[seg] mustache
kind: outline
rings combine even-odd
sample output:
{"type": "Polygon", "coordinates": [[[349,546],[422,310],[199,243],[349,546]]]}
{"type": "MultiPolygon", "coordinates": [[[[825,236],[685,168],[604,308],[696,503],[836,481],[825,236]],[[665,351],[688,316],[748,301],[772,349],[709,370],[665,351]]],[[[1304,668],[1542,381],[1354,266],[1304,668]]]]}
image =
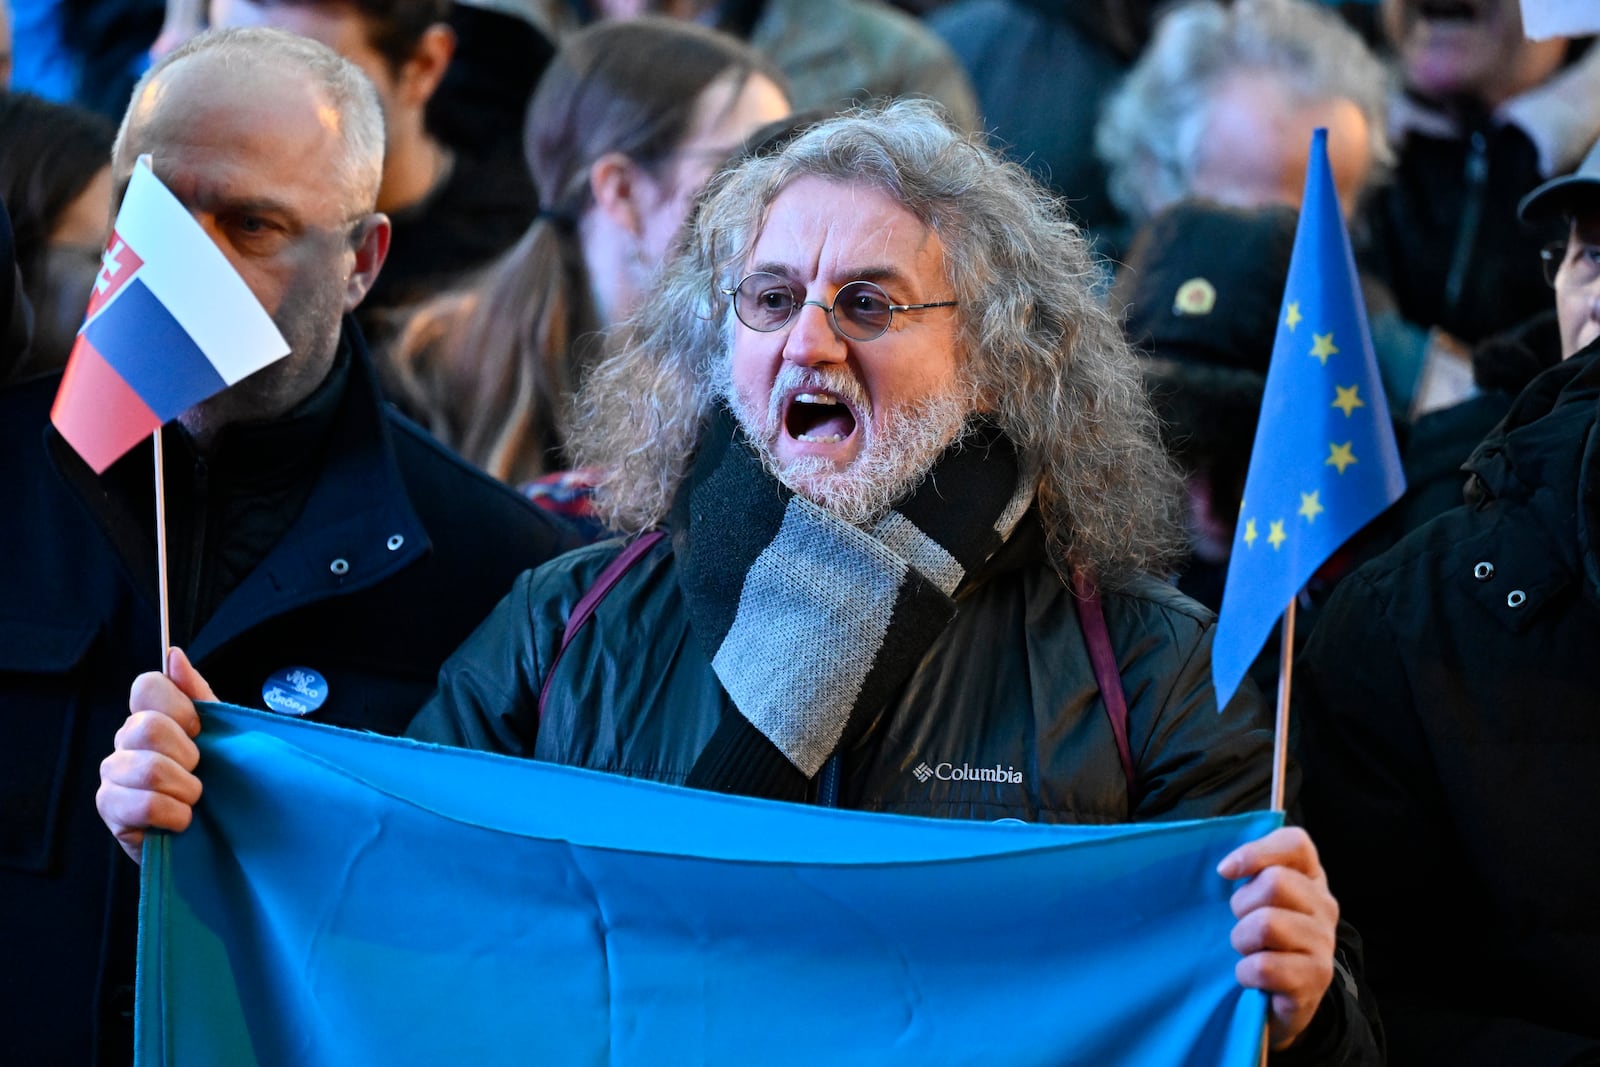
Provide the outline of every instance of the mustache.
{"type": "Polygon", "coordinates": [[[855,375],[843,366],[829,365],[806,367],[786,362],[779,369],[770,391],[767,418],[768,427],[775,429],[781,425],[783,398],[794,391],[829,392],[847,403],[861,428],[871,428],[871,407],[865,389],[855,375]]]}

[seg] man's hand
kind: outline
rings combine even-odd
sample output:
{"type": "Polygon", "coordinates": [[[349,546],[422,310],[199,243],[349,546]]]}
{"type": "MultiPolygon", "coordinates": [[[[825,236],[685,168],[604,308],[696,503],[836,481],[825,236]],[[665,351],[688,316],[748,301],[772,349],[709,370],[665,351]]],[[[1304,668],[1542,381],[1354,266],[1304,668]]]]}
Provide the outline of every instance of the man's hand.
{"type": "Polygon", "coordinates": [[[167,674],[151,672],[138,676],[130,691],[130,716],[115,736],[115,751],[101,763],[101,784],[95,797],[98,813],[124,849],[137,863],[141,857],[141,847],[146,829],[185,830],[191,821],[192,807],[201,794],[201,783],[193,773],[200,756],[193,739],[201,730],[194,700],[216,700],[211,688],[178,648],[169,651],[167,674]]]}
{"type": "Polygon", "coordinates": [[[1313,842],[1303,829],[1287,826],[1239,848],[1220,861],[1218,873],[1229,880],[1250,879],[1233,894],[1230,904],[1237,921],[1230,943],[1243,957],[1235,967],[1240,985],[1269,993],[1269,1044],[1274,1051],[1288,1047],[1310,1023],[1332,979],[1339,907],[1330,891],[1313,842]]]}

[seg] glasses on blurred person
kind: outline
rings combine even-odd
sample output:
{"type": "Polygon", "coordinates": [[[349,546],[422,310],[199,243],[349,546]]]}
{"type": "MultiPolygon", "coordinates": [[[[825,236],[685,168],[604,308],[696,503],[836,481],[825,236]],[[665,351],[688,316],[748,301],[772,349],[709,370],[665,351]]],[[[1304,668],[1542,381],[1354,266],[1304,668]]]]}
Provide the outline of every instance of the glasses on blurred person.
{"type": "Polygon", "coordinates": [[[828,316],[834,329],[842,336],[857,341],[870,341],[881,337],[891,327],[894,313],[956,306],[956,301],[909,304],[893,304],[885,290],[873,282],[860,280],[850,282],[838,288],[831,306],[818,301],[803,299],[805,293],[786,279],[768,272],[757,272],[746,276],[737,286],[719,291],[733,298],[734,311],[740,322],[753,331],[767,333],[781,330],[791,322],[802,306],[819,306],[828,316]]]}
{"type": "Polygon", "coordinates": [[[1544,277],[1549,286],[1556,287],[1558,274],[1565,268],[1567,284],[1585,287],[1600,277],[1600,246],[1579,240],[1566,240],[1547,244],[1540,251],[1544,277]]]}

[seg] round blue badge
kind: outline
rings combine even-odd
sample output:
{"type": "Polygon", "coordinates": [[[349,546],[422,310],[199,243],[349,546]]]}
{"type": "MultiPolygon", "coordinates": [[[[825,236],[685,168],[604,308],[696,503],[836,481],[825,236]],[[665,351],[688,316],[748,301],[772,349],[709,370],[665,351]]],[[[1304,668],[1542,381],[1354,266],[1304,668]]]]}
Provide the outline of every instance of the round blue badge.
{"type": "Polygon", "coordinates": [[[304,667],[287,667],[274,672],[263,685],[262,696],[268,708],[276,712],[294,716],[303,716],[318,709],[327,699],[329,687],[325,678],[317,671],[304,667]]]}

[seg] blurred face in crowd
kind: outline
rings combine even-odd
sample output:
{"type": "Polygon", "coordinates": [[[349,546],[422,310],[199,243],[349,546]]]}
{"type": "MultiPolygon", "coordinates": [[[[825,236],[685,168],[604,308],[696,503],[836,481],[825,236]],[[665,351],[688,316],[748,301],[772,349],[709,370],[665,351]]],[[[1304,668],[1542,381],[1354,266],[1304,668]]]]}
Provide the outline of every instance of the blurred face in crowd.
{"type": "Polygon", "coordinates": [[[210,0],[208,22],[213,28],[239,28],[260,27],[280,29],[324,44],[360,68],[377,88],[387,114],[395,87],[395,75],[385,57],[372,46],[366,19],[355,7],[339,3],[258,3],[251,0],[210,0]]]}
{"type": "Polygon", "coordinates": [[[185,413],[182,421],[203,444],[222,426],[238,421],[265,421],[283,414],[308,395],[325,378],[336,351],[342,313],[359,302],[381,262],[387,243],[387,222],[348,188],[340,117],[308,79],[282,67],[231,65],[203,52],[171,65],[133,101],[124,152],[113,162],[119,200],[139,154],[151,153],[153,169],[221,250],[271,316],[291,347],[291,354],[185,413]]]}
{"type": "Polygon", "coordinates": [[[397,67],[373,45],[374,22],[351,4],[333,0],[288,3],[281,0],[210,0],[210,25],[219,28],[275,28],[320,42],[360,68],[376,88],[384,119],[386,147],[384,179],[377,204],[382,211],[403,211],[430,193],[444,171],[445,156],[426,131],[424,110],[443,78],[455,50],[454,32],[441,23],[425,29],[408,58],[397,67]]]}
{"type": "Polygon", "coordinates": [[[1384,0],[1384,26],[1399,53],[1407,86],[1424,97],[1445,101],[1455,98],[1471,98],[1489,109],[1544,81],[1559,67],[1566,52],[1565,39],[1531,42],[1524,37],[1519,0],[1384,0]]]}
{"type": "Polygon", "coordinates": [[[855,340],[841,332],[820,305],[805,302],[781,328],[762,333],[735,319],[728,379],[722,384],[739,420],[779,478],[797,492],[857,523],[872,520],[915,484],[958,433],[973,406],[961,372],[957,308],[945,307],[882,314],[870,302],[841,298],[840,288],[860,279],[875,282],[893,305],[952,300],[941,240],[898,202],[874,187],[836,183],[809,176],[795,180],[775,198],[743,273],[764,272],[754,307],[782,309],[805,301],[835,306],[842,323],[854,304],[858,323],[888,322],[888,330],[874,340],[855,340]]]}
{"type": "Polygon", "coordinates": [[[1600,337],[1600,204],[1597,204],[1572,220],[1565,255],[1555,277],[1556,306],[1562,343],[1562,359],[1570,357],[1600,337]]]}
{"type": "Polygon", "coordinates": [[[713,82],[700,95],[684,140],[666,159],[642,175],[646,187],[640,198],[641,256],[651,266],[662,263],[677,238],[695,200],[715,172],[754,131],[791,113],[785,94],[768,78],[755,72],[738,84],[732,74],[713,82]]]}
{"type": "Polygon", "coordinates": [[[1191,184],[1192,196],[1231,206],[1248,208],[1279,204],[1298,207],[1302,198],[1312,133],[1317,127],[1327,127],[1329,160],[1345,217],[1351,217],[1373,170],[1372,131],[1359,106],[1345,98],[1298,102],[1267,76],[1240,75],[1222,86],[1214,99],[1197,153],[1191,184]]]}
{"type": "Polygon", "coordinates": [[[55,221],[49,236],[49,243],[54,247],[92,248],[98,251],[104,247],[113,193],[112,168],[108,163],[96,173],[79,193],[62,211],[55,221]]]}

